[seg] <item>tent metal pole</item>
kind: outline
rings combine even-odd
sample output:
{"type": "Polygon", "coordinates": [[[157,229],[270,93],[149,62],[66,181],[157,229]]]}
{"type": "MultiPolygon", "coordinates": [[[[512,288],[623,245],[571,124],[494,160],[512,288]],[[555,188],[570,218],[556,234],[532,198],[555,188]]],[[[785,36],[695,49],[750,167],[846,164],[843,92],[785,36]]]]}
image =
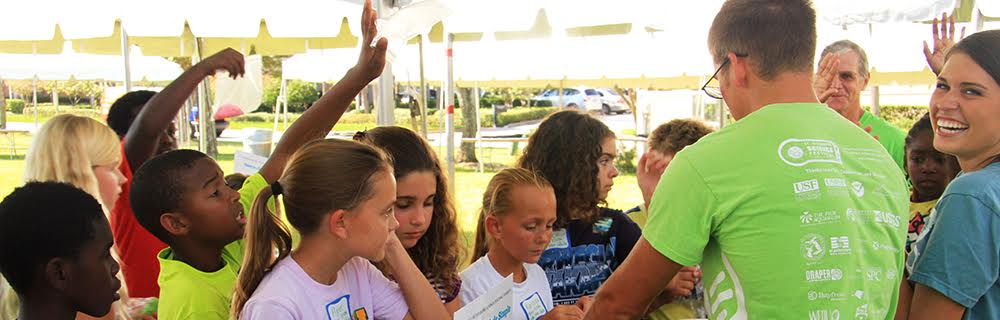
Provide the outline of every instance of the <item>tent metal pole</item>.
{"type": "MultiPolygon", "coordinates": [[[[384,67],[382,74],[379,78],[378,83],[379,93],[376,122],[377,126],[390,126],[394,124],[394,110],[395,106],[394,87],[394,80],[391,65],[387,63],[384,67]]],[[[389,11],[392,7],[392,0],[379,0],[376,7],[379,17],[384,17],[388,16],[389,11]]],[[[360,45],[371,45],[368,43],[363,43],[360,45]]]]}
{"type": "Polygon", "coordinates": [[[131,73],[130,64],[130,49],[128,36],[123,25],[120,29],[121,33],[121,44],[122,56],[124,63],[124,81],[126,89],[126,93],[132,91],[131,73]]]}
{"type": "Polygon", "coordinates": [[[443,97],[447,109],[445,115],[446,125],[444,138],[446,141],[447,151],[446,158],[449,182],[451,190],[455,190],[455,181],[454,177],[455,171],[455,164],[454,151],[455,147],[454,108],[454,96],[455,88],[453,78],[453,49],[454,35],[447,32],[446,69],[445,83],[443,87],[444,96],[443,97]]]}
{"type": "Polygon", "coordinates": [[[425,64],[424,57],[424,36],[419,34],[419,40],[418,44],[419,52],[419,57],[420,65],[419,63],[420,81],[420,98],[423,102],[420,104],[421,122],[421,129],[423,137],[427,140],[428,136],[427,119],[428,97],[429,93],[427,87],[424,69],[425,64]]]}
{"type": "Polygon", "coordinates": [[[36,129],[37,129],[39,125],[38,122],[38,115],[37,92],[37,82],[38,78],[36,74],[32,79],[32,103],[34,111],[34,125],[36,129]]]}

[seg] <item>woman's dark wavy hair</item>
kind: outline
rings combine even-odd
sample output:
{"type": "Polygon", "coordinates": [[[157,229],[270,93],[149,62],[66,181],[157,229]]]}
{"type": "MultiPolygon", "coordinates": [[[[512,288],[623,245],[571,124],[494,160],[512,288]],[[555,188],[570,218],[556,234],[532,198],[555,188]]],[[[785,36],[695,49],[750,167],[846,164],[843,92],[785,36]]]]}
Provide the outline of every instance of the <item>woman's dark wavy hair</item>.
{"type": "Polygon", "coordinates": [[[594,222],[599,214],[598,207],[607,203],[599,198],[598,185],[598,161],[602,154],[602,143],[606,138],[615,136],[613,132],[601,121],[587,114],[578,111],[568,110],[554,113],[548,116],[531,136],[517,166],[526,169],[541,173],[551,184],[555,192],[557,203],[557,214],[556,227],[564,227],[570,220],[582,220],[589,223],[594,222]]]}
{"type": "Polygon", "coordinates": [[[456,221],[457,216],[452,195],[449,191],[447,178],[444,174],[436,154],[427,141],[409,129],[393,126],[386,126],[360,132],[354,136],[355,140],[384,150],[392,160],[396,180],[400,179],[411,173],[424,171],[433,173],[436,184],[433,217],[425,235],[420,238],[414,247],[407,249],[410,256],[421,271],[437,284],[442,285],[442,292],[452,292],[459,283],[458,265],[462,254],[458,239],[459,232],[456,221]]]}

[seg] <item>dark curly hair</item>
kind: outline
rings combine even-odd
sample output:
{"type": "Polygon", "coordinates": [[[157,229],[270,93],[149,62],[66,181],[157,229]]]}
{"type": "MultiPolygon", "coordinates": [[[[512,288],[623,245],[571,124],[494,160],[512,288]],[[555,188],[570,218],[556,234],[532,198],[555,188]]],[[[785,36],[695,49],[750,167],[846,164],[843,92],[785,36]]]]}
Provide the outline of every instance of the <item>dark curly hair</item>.
{"type": "MultiPolygon", "coordinates": [[[[385,126],[372,129],[355,135],[355,140],[384,150],[392,160],[395,178],[399,179],[411,173],[424,171],[433,173],[436,181],[435,196],[433,200],[433,217],[427,231],[412,248],[407,249],[410,256],[420,270],[437,284],[446,295],[455,291],[460,282],[458,270],[459,257],[462,253],[458,241],[457,215],[452,194],[448,191],[448,181],[442,170],[438,157],[427,141],[409,129],[393,126],[385,126]]],[[[380,269],[385,270],[381,264],[376,264],[380,269]]]]}
{"type": "Polygon", "coordinates": [[[183,174],[192,168],[198,160],[211,158],[207,155],[195,150],[182,149],[171,151],[146,161],[142,166],[135,171],[131,184],[129,198],[133,213],[140,225],[160,240],[169,245],[173,243],[172,238],[160,222],[160,218],[163,214],[176,210],[186,195],[182,179],[183,174]]]}
{"type": "Polygon", "coordinates": [[[553,113],[545,119],[531,136],[517,165],[518,167],[539,172],[550,182],[554,189],[557,202],[557,214],[556,227],[562,227],[572,220],[582,220],[586,222],[594,222],[599,214],[598,207],[607,203],[599,198],[598,181],[598,162],[603,153],[602,148],[603,139],[616,136],[604,123],[588,114],[572,110],[553,113]]]}
{"type": "Polygon", "coordinates": [[[107,124],[120,138],[124,138],[133,122],[142,108],[157,92],[145,90],[140,90],[127,93],[115,101],[109,109],[107,119],[107,124]]]}
{"type": "Polygon", "coordinates": [[[57,182],[30,182],[16,189],[0,202],[0,270],[13,289],[20,294],[25,294],[37,277],[37,273],[50,260],[57,257],[77,257],[82,247],[95,236],[95,223],[104,220],[103,209],[96,199],[89,194],[71,185],[57,182]]]}
{"type": "Polygon", "coordinates": [[[700,121],[691,119],[676,119],[659,126],[653,131],[648,140],[650,149],[657,151],[666,155],[675,154],[687,146],[693,144],[703,137],[713,132],[713,130],[700,121]]]}

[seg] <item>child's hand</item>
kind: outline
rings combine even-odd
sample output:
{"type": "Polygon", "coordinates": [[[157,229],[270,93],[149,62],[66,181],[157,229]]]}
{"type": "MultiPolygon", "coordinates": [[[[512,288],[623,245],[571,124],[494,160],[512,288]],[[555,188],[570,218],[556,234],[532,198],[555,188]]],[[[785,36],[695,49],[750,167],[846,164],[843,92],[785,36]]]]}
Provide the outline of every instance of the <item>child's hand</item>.
{"type": "Polygon", "coordinates": [[[388,42],[385,38],[380,39],[374,48],[370,46],[377,33],[377,28],[375,23],[377,19],[377,13],[373,8],[370,0],[366,0],[364,6],[362,17],[362,29],[363,39],[360,45],[361,49],[358,61],[351,71],[358,75],[361,81],[368,83],[381,75],[386,62],[385,58],[388,42]]]}
{"type": "Polygon", "coordinates": [[[575,305],[579,308],[585,313],[589,310],[593,302],[593,300],[592,296],[584,296],[580,297],[575,305]]]}
{"type": "Polygon", "coordinates": [[[554,308],[540,318],[540,320],[558,320],[579,319],[583,319],[584,311],[575,305],[556,305],[554,308]]]}
{"type": "Polygon", "coordinates": [[[214,75],[217,70],[226,70],[234,80],[239,76],[243,76],[245,72],[245,64],[243,55],[230,47],[203,60],[194,66],[192,68],[200,68],[206,77],[212,75],[214,75]]]}
{"type": "Polygon", "coordinates": [[[690,295],[695,286],[696,282],[701,280],[701,271],[694,267],[684,267],[677,273],[673,279],[669,282],[665,291],[673,297],[684,297],[690,295]]]}
{"type": "Polygon", "coordinates": [[[653,194],[657,185],[667,166],[672,158],[665,157],[656,152],[647,152],[639,160],[637,171],[637,181],[645,202],[645,206],[648,208],[653,194]]]}

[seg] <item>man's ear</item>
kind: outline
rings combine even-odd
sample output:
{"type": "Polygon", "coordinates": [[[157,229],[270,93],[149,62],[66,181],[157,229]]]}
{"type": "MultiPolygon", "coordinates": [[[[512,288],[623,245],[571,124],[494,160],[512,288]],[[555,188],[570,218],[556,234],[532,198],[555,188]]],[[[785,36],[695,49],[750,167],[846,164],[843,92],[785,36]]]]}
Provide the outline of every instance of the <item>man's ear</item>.
{"type": "Polygon", "coordinates": [[[341,209],[337,209],[327,215],[326,225],[329,232],[335,236],[340,239],[345,239],[349,238],[349,228],[350,222],[347,218],[348,211],[341,209]]]}
{"type": "Polygon", "coordinates": [[[190,231],[190,220],[186,218],[183,214],[179,213],[168,212],[161,215],[159,220],[162,227],[170,234],[174,236],[180,236],[188,234],[190,231]]]}
{"type": "Polygon", "coordinates": [[[63,291],[67,290],[70,286],[72,275],[73,262],[68,259],[60,257],[56,257],[49,260],[44,266],[42,277],[49,285],[58,290],[63,291]]]}
{"type": "Polygon", "coordinates": [[[744,88],[748,87],[749,79],[752,74],[751,66],[748,57],[737,57],[735,53],[729,53],[728,58],[730,62],[729,67],[733,69],[729,75],[733,78],[729,79],[733,85],[744,88]]]}

